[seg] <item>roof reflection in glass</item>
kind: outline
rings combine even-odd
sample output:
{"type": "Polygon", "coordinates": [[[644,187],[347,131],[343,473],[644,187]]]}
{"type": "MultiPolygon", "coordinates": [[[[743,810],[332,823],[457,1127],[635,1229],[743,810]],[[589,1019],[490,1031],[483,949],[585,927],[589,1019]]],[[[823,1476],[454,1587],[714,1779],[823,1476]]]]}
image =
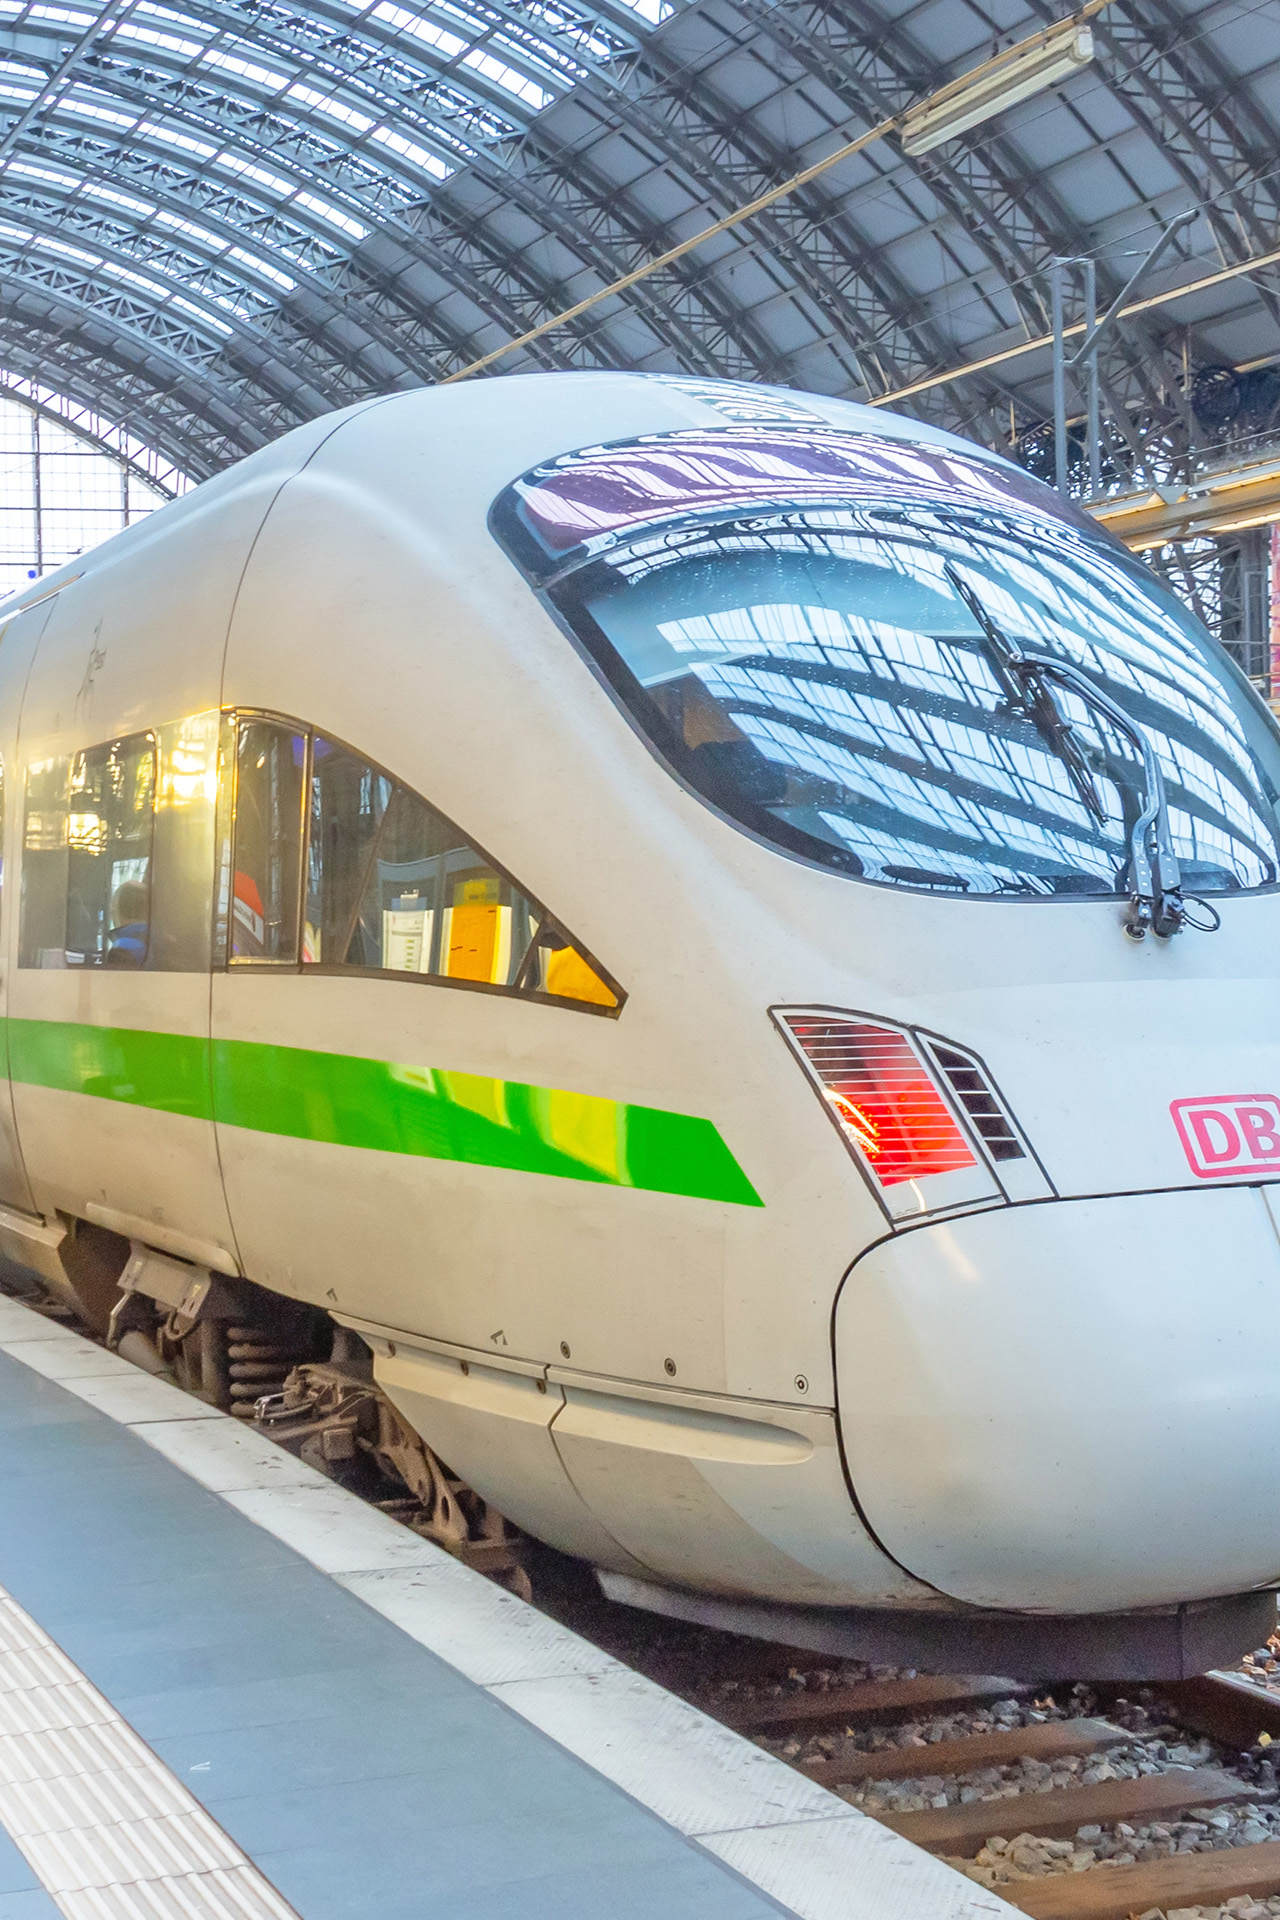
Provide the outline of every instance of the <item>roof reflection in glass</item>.
{"type": "MultiPolygon", "coordinates": [[[[558,469],[554,533],[540,542],[548,593],[602,665],[642,729],[675,771],[728,815],[785,850],[878,882],[976,896],[1120,895],[1127,891],[1128,836],[1144,802],[1143,773],[1132,743],[1073,691],[1055,693],[1104,802],[1101,822],[1089,813],[1054,744],[1001,692],[982,632],[946,577],[948,564],[970,585],[989,617],[1018,647],[1078,665],[1150,735],[1167,785],[1175,849],[1191,893],[1261,888],[1278,877],[1280,733],[1217,645],[1146,570],[1021,476],[1002,493],[983,476],[983,496],[941,485],[931,449],[925,489],[907,484],[909,510],[886,498],[883,477],[845,504],[755,504],[734,513],[716,466],[712,517],[695,513],[713,463],[699,447],[685,500],[675,499],[670,456],[660,474],[666,498],[635,507],[633,457],[624,513],[601,485],[599,465],[580,495],[592,508],[576,546],[566,537],[565,468],[558,469]]],[[[536,476],[529,476],[505,516],[512,546],[529,562],[527,530],[538,532],[536,476]]],[[[832,439],[856,446],[856,436],[818,436],[826,467],[832,439]]]]}

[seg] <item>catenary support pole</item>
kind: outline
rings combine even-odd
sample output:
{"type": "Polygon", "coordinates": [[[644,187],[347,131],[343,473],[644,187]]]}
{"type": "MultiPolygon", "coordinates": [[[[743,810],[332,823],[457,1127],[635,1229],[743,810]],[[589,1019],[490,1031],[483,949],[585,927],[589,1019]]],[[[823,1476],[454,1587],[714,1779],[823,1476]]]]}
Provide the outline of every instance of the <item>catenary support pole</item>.
{"type": "Polygon", "coordinates": [[[1064,280],[1066,261],[1056,257],[1051,264],[1051,301],[1053,341],[1052,381],[1054,422],[1055,484],[1058,491],[1065,494],[1067,490],[1067,437],[1065,391],[1064,304],[1064,280]]]}
{"type": "MultiPolygon", "coordinates": [[[[1088,447],[1089,497],[1096,499],[1101,492],[1100,399],[1097,342],[1095,337],[1087,365],[1086,402],[1086,431],[1088,447]]],[[[1086,338],[1094,331],[1096,324],[1096,307],[1097,287],[1095,262],[1092,257],[1085,259],[1085,304],[1086,338]]]]}

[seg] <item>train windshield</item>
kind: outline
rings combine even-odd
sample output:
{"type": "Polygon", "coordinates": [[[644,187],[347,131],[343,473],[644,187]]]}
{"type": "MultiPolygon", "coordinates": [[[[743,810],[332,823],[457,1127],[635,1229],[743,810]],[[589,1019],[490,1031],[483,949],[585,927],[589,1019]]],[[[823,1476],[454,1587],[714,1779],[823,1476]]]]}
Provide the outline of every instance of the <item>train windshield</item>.
{"type": "Polygon", "coordinates": [[[963,487],[941,487],[910,505],[867,496],[841,504],[780,504],[768,510],[641,517],[645,524],[599,526],[542,559],[540,584],[604,671],[648,739],[678,775],[725,814],[785,851],[881,883],[960,894],[1014,897],[1125,894],[1131,829],[1147,798],[1138,748],[1089,700],[1057,687],[1052,725],[1012,698],[986,625],[1021,649],[1076,665],[1138,724],[1156,750],[1166,783],[1175,849],[1191,893],[1217,893],[1273,885],[1280,865],[1280,732],[1224,652],[1146,569],[1070,512],[1032,498],[966,500],[963,487]]]}

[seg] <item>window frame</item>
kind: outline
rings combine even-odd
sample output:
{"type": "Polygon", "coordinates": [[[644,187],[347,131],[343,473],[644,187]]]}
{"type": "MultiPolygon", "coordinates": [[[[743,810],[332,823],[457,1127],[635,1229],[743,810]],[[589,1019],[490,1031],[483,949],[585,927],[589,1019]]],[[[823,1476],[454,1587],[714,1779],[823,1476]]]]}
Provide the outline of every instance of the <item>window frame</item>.
{"type": "MultiPolygon", "coordinates": [[[[101,742],[72,754],[68,770],[68,832],[70,827],[72,781],[77,760],[95,754],[109,754],[132,743],[149,742],[151,758],[151,803],[147,813],[146,859],[147,867],[147,932],[143,958],[139,966],[129,971],[148,971],[147,962],[150,957],[154,915],[153,909],[156,808],[160,771],[159,728],[150,726],[106,742],[101,742]]],[[[91,960],[86,952],[78,968],[68,970],[89,972],[107,969],[110,949],[108,944],[99,956],[91,960]]],[[[68,919],[70,913],[71,847],[68,839],[68,919]]],[[[68,953],[76,950],[67,948],[68,953]]]]}
{"type": "MultiPolygon", "coordinates": [[[[544,908],[545,922],[566,935],[566,944],[575,950],[615,996],[613,1007],[505,984],[422,972],[367,967],[303,959],[303,925],[305,921],[314,742],[317,734],[356,759],[428,807],[496,872],[514,892],[533,898],[521,882],[477,840],[410,783],[341,736],[314,724],[268,709],[236,706],[221,709],[228,738],[222,757],[228,792],[219,838],[219,872],[229,877],[233,870],[237,803],[239,729],[242,722],[266,722],[305,736],[305,749],[298,854],[296,958],[291,960],[232,955],[230,905],[216,914],[214,972],[253,972],[408,982],[497,996],[503,999],[618,1019],[628,998],[625,990],[593,954],[553,913],[544,908]]],[[[518,979],[528,964],[528,952],[522,957],[518,979]]]]}

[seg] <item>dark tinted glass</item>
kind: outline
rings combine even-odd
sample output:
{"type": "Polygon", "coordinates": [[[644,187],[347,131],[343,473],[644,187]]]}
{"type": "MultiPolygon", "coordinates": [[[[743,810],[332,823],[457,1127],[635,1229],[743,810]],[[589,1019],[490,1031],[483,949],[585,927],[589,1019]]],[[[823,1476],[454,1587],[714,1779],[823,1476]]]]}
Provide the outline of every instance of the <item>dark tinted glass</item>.
{"type": "Polygon", "coordinates": [[[306,735],[273,721],[244,721],[238,732],[231,912],[231,959],[294,963],[298,959],[299,895],[303,821],[302,808],[306,761],[306,735]]]}
{"type": "Polygon", "coordinates": [[[155,736],[146,734],[89,749],[72,760],[68,799],[68,846],[65,950],[68,964],[138,969],[145,965],[149,950],[151,911],[151,864],[156,765],[155,736]]]}
{"type": "Polygon", "coordinates": [[[318,736],[313,743],[307,863],[307,899],[303,936],[303,960],[310,963],[365,964],[350,959],[357,934],[360,908],[393,789],[390,779],[343,749],[318,736]]]}

